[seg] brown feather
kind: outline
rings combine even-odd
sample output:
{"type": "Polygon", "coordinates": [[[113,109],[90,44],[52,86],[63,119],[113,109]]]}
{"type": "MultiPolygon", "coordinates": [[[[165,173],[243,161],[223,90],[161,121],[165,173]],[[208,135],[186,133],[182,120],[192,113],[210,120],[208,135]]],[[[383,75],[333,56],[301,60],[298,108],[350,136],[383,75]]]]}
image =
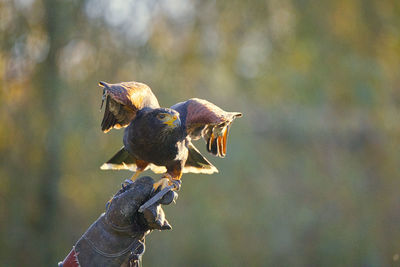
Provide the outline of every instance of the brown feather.
{"type": "Polygon", "coordinates": [[[148,86],[142,83],[134,82],[125,82],[117,84],[109,84],[105,82],[99,82],[99,86],[103,87],[104,93],[106,97],[106,105],[103,120],[101,125],[104,132],[108,132],[110,129],[115,128],[117,129],[128,126],[135,116],[137,111],[145,107],[158,108],[159,106],[157,99],[148,86]]]}
{"type": "Polygon", "coordinates": [[[218,153],[220,157],[225,157],[225,154],[223,152],[223,139],[222,141],[223,137],[222,136],[218,136],[217,140],[218,148],[218,153]]]}
{"type": "Polygon", "coordinates": [[[240,117],[243,115],[238,112],[227,112],[208,101],[196,98],[192,98],[185,102],[178,103],[170,108],[177,110],[184,119],[184,122],[186,127],[186,131],[191,138],[195,140],[201,137],[207,142],[207,151],[219,157],[224,157],[226,154],[226,147],[228,131],[229,127],[236,117],[240,117]]]}
{"type": "Polygon", "coordinates": [[[107,132],[109,131],[116,122],[116,120],[114,116],[110,111],[109,108],[109,104],[110,98],[107,96],[106,100],[105,111],[103,119],[101,124],[102,130],[102,131],[107,132]]]}
{"type": "Polygon", "coordinates": [[[205,100],[199,99],[191,99],[189,104],[187,107],[186,124],[218,124],[225,121],[224,115],[227,113],[215,105],[205,100]]]}
{"type": "Polygon", "coordinates": [[[227,137],[229,129],[229,124],[225,129],[223,135],[223,153],[224,157],[226,155],[227,145],[227,137]]]}

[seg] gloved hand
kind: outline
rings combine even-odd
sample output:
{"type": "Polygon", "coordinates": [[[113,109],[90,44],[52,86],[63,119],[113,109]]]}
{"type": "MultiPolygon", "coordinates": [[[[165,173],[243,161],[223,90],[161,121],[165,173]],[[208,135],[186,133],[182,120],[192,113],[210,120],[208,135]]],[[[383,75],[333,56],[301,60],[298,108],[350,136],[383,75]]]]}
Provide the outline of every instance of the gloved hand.
{"type": "Polygon", "coordinates": [[[157,193],[153,188],[154,180],[147,176],[138,179],[134,182],[123,187],[113,198],[107,207],[105,212],[94,222],[77,242],[67,257],[58,265],[63,267],[78,266],[84,267],[91,266],[138,266],[145,249],[144,242],[145,236],[150,233],[152,229],[165,230],[169,230],[171,227],[165,217],[161,204],[167,205],[171,203],[177,196],[176,192],[170,191],[166,194],[158,201],[141,212],[138,212],[139,207],[157,193]]]}

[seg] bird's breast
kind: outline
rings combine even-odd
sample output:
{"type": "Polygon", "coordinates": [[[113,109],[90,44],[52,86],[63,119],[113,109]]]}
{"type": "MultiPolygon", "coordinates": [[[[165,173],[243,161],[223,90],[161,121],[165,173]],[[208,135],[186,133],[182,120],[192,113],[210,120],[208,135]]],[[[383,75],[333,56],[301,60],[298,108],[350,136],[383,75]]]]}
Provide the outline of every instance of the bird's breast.
{"type": "Polygon", "coordinates": [[[176,134],[172,133],[165,135],[156,132],[150,133],[146,133],[138,131],[134,129],[129,130],[129,126],[125,132],[124,141],[124,145],[127,150],[133,155],[139,159],[161,166],[165,166],[170,162],[178,159],[183,154],[186,148],[185,143],[185,138],[180,134],[176,134]]]}

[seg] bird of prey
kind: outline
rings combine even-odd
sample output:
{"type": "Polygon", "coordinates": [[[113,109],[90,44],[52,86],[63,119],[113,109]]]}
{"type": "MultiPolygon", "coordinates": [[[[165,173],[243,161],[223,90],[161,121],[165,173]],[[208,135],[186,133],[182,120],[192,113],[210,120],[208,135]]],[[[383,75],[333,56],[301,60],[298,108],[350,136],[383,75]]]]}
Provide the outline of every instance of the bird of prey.
{"type": "Polygon", "coordinates": [[[234,119],[243,115],[238,112],[227,112],[205,100],[194,98],[176,104],[169,108],[161,108],[156,97],[146,84],[132,81],[113,84],[109,84],[105,82],[98,82],[103,89],[102,107],[105,100],[105,111],[101,126],[103,131],[107,132],[113,128],[117,129],[126,127],[123,139],[124,146],[109,160],[101,166],[101,169],[127,169],[135,172],[131,179],[132,181],[138,177],[140,173],[149,168],[156,173],[164,173],[163,178],[153,187],[157,188],[160,184],[162,188],[172,184],[179,188],[182,173],[201,173],[210,174],[218,171],[196,148],[191,141],[203,137],[206,142],[207,151],[219,157],[226,156],[227,138],[229,129],[234,119]]]}

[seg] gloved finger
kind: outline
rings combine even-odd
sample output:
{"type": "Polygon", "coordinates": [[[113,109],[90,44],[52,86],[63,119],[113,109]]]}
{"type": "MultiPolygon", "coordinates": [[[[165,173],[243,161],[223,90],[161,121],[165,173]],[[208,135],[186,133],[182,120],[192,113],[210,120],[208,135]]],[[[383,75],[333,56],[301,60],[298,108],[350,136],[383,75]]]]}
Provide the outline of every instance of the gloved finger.
{"type": "Polygon", "coordinates": [[[163,196],[159,201],[159,203],[165,205],[169,205],[172,201],[176,201],[178,197],[178,194],[174,191],[170,190],[172,191],[170,191],[163,196]]]}
{"type": "Polygon", "coordinates": [[[167,230],[168,230],[172,229],[171,225],[170,225],[165,217],[165,214],[163,210],[160,205],[155,204],[143,210],[143,215],[145,220],[147,224],[150,229],[167,230]]]}
{"type": "Polygon", "coordinates": [[[178,194],[174,192],[170,192],[174,189],[174,185],[169,185],[171,186],[165,187],[161,191],[159,187],[154,193],[151,198],[144,203],[144,204],[139,207],[138,211],[141,213],[146,209],[151,206],[159,203],[167,205],[174,201],[178,198],[178,194]]]}

